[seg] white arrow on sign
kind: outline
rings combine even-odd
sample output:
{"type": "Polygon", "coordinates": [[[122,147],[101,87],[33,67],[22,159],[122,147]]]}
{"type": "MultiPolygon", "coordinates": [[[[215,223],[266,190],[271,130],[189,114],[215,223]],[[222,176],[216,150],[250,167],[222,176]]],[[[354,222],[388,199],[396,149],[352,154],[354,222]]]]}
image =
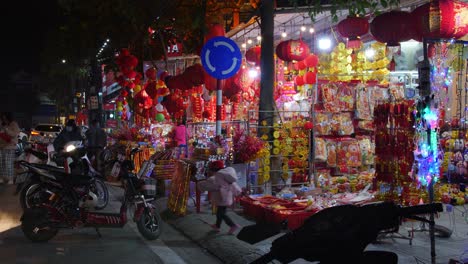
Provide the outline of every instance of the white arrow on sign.
{"type": "Polygon", "coordinates": [[[208,48],[205,54],[205,60],[208,67],[213,73],[214,71],[215,73],[216,69],[211,63],[209,58],[210,54],[210,50],[208,48]]]}
{"type": "Polygon", "coordinates": [[[223,76],[224,75],[228,74],[234,70],[237,64],[238,60],[237,58],[233,58],[233,60],[232,58],[233,62],[230,68],[226,70],[222,71],[223,76]]]}
{"type": "Polygon", "coordinates": [[[231,52],[234,52],[235,50],[233,46],[229,43],[224,41],[216,41],[218,42],[214,42],[214,47],[217,47],[221,45],[221,46],[225,46],[229,48],[231,52]]]}

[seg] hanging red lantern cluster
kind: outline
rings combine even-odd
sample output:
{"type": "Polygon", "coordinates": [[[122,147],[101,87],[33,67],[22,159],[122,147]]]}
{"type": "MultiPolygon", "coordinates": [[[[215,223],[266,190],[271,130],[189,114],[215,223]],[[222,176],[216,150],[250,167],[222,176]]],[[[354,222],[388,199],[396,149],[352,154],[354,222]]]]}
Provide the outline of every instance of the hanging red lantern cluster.
{"type": "Polygon", "coordinates": [[[370,29],[371,33],[375,39],[380,42],[385,43],[389,46],[399,46],[401,41],[407,41],[413,38],[414,34],[414,27],[411,19],[411,15],[409,12],[399,11],[390,11],[377,16],[373,20],[370,25],[370,29]]]}
{"type": "Polygon", "coordinates": [[[422,41],[423,38],[460,38],[468,34],[468,3],[451,0],[434,0],[417,8],[410,13],[415,27],[415,40],[422,41]]]}
{"type": "Polygon", "coordinates": [[[145,90],[149,97],[153,99],[153,103],[157,103],[159,97],[168,95],[170,92],[163,81],[157,79],[157,72],[156,68],[153,67],[146,70],[145,75],[147,78],[147,80],[144,85],[143,88],[145,90]]]}
{"type": "Polygon", "coordinates": [[[284,41],[279,43],[276,48],[276,54],[281,60],[286,61],[301,61],[303,60],[309,55],[310,51],[308,46],[304,41],[300,40],[287,40],[289,41],[284,41]]]}
{"type": "Polygon", "coordinates": [[[246,61],[253,64],[257,66],[260,66],[261,48],[260,46],[256,46],[248,49],[245,55],[246,59],[246,61]]]}
{"type": "Polygon", "coordinates": [[[306,67],[317,67],[319,62],[319,57],[312,53],[310,53],[303,62],[306,67]]]}
{"type": "Polygon", "coordinates": [[[361,47],[362,43],[360,37],[368,33],[369,29],[369,23],[367,18],[361,17],[352,16],[348,16],[347,18],[339,22],[337,26],[337,29],[341,36],[348,39],[347,44],[348,48],[356,49],[361,47]]]}
{"type": "Polygon", "coordinates": [[[117,81],[121,87],[127,87],[133,89],[138,83],[139,85],[142,75],[134,70],[138,63],[138,59],[130,53],[128,49],[122,49],[119,54],[116,58],[116,64],[118,65],[121,75],[117,76],[117,81]]]}

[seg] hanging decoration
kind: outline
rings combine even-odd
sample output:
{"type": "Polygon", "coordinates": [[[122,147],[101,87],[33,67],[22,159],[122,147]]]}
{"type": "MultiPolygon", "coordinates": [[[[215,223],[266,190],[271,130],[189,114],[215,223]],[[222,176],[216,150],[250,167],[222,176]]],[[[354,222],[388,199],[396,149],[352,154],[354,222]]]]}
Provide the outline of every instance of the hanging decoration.
{"type": "Polygon", "coordinates": [[[421,42],[423,38],[453,38],[458,39],[468,34],[468,4],[460,1],[450,0],[434,0],[417,8],[411,12],[411,16],[415,29],[415,35],[414,39],[421,42]]]}
{"type": "Polygon", "coordinates": [[[376,40],[382,43],[386,43],[389,47],[396,46],[400,46],[400,42],[410,40],[414,35],[414,28],[410,13],[402,11],[389,11],[391,12],[384,13],[374,18],[370,25],[370,29],[371,33],[376,40]]]}
{"type": "Polygon", "coordinates": [[[451,70],[452,62],[455,57],[450,55],[449,49],[450,43],[433,43],[434,54],[429,57],[430,67],[430,74],[431,92],[432,96],[420,101],[417,106],[416,123],[416,129],[417,133],[415,154],[417,169],[417,173],[418,179],[421,185],[426,186],[432,182],[435,183],[439,180],[440,166],[442,165],[443,155],[440,155],[439,146],[439,135],[440,124],[439,120],[444,113],[439,109],[445,109],[445,102],[442,98],[442,93],[452,86],[452,75],[451,70]]]}
{"type": "Polygon", "coordinates": [[[280,42],[276,48],[276,54],[281,60],[289,62],[294,60],[297,61],[301,61],[303,60],[309,55],[310,51],[308,46],[304,41],[300,40],[290,40],[286,41],[280,42]]]}
{"type": "Polygon", "coordinates": [[[339,22],[337,26],[338,31],[342,37],[347,38],[347,48],[355,49],[359,49],[362,45],[360,38],[363,35],[367,34],[369,30],[369,23],[367,18],[363,17],[352,16],[348,16],[347,18],[339,22]]]}
{"type": "Polygon", "coordinates": [[[251,63],[256,66],[260,66],[260,59],[261,51],[261,47],[257,45],[257,46],[249,48],[246,53],[245,55],[246,59],[247,62],[251,63]]]}

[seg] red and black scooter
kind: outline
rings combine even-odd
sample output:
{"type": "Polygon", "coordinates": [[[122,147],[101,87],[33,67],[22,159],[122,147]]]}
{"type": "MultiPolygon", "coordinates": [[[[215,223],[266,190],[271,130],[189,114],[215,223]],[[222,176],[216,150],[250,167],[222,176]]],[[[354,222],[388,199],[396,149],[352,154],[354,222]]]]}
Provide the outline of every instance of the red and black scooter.
{"type": "MultiPolygon", "coordinates": [[[[90,227],[95,228],[99,235],[101,236],[98,228],[122,228],[127,222],[127,211],[128,205],[134,204],[135,208],[133,218],[137,225],[139,231],[146,239],[151,240],[157,239],[161,233],[161,219],[152,202],[155,198],[156,190],[155,180],[150,178],[145,178],[139,179],[135,174],[130,172],[134,169],[133,159],[121,161],[121,178],[125,192],[123,201],[119,213],[112,213],[90,212],[86,203],[80,203],[80,199],[73,185],[82,184],[84,181],[91,180],[87,177],[82,177],[78,180],[64,182],[65,188],[61,191],[50,196],[50,201],[26,210],[21,218],[21,227],[23,232],[27,238],[34,242],[44,242],[53,238],[61,228],[73,228],[90,227]]],[[[140,150],[134,149],[131,153],[131,157],[140,150]]]]}

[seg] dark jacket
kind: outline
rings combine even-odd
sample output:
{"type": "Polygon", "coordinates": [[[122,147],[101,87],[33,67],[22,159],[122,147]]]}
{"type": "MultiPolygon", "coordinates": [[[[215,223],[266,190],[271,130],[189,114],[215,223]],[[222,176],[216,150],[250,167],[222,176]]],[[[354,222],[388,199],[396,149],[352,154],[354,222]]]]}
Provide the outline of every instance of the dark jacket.
{"type": "Polygon", "coordinates": [[[86,131],[86,135],[88,147],[95,148],[102,148],[106,147],[107,143],[107,136],[105,132],[102,128],[92,127],[86,131]]]}
{"type": "Polygon", "coordinates": [[[72,131],[68,133],[65,129],[61,131],[61,132],[54,141],[53,144],[56,152],[61,151],[65,144],[71,141],[83,141],[84,139],[80,133],[78,128],[76,128],[72,131]]]}

